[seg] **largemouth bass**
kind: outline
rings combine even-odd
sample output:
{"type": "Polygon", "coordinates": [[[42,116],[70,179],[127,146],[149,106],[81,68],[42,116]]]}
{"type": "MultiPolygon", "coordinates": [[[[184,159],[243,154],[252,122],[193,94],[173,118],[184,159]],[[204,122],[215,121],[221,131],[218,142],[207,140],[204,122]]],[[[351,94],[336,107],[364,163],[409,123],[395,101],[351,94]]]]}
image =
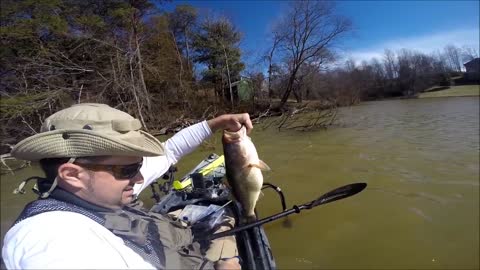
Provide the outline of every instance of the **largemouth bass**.
{"type": "Polygon", "coordinates": [[[255,146],[246,132],[245,125],[237,132],[224,131],[222,140],[224,151],[226,171],[227,180],[232,189],[234,197],[242,205],[243,213],[247,222],[255,220],[256,218],[254,210],[263,184],[263,176],[261,170],[270,170],[269,166],[259,159],[255,146]]]}

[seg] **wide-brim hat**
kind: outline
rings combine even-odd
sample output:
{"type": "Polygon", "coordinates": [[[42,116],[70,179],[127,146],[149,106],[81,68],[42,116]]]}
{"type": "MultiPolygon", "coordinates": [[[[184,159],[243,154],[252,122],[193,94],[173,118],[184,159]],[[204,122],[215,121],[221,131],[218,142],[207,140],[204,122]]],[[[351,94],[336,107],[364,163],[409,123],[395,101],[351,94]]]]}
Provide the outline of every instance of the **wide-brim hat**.
{"type": "Polygon", "coordinates": [[[113,108],[105,104],[85,103],[75,105],[57,112],[46,119],[41,128],[41,132],[21,141],[12,149],[11,154],[14,158],[34,161],[46,158],[100,156],[157,156],[165,154],[163,144],[151,135],[141,130],[142,126],[139,120],[124,112],[113,108]]]}

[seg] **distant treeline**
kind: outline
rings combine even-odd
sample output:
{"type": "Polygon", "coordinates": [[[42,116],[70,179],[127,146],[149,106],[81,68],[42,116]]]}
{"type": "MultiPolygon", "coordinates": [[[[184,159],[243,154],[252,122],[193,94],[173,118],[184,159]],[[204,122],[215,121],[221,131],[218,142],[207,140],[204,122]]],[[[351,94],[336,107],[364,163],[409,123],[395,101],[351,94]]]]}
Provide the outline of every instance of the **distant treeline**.
{"type": "MultiPolygon", "coordinates": [[[[463,64],[478,57],[478,53],[474,49],[466,47],[460,48],[453,45],[447,45],[442,52],[437,52],[429,55],[415,50],[403,49],[396,52],[386,49],[381,59],[373,58],[370,62],[362,61],[359,65],[352,59],[346,61],[341,67],[323,70],[316,66],[303,65],[297,85],[299,100],[305,99],[310,100],[328,97],[339,105],[351,105],[366,100],[372,100],[395,97],[411,97],[432,87],[448,87],[456,80],[465,83],[478,83],[478,79],[472,82],[457,80],[463,76],[464,71],[463,64]]],[[[285,84],[288,76],[284,75],[285,71],[279,71],[274,77],[274,88],[281,91],[281,86],[285,84]]]]}
{"type": "Polygon", "coordinates": [[[164,1],[134,0],[1,0],[0,51],[1,136],[3,144],[10,144],[38,131],[45,117],[60,109],[79,102],[102,102],[128,112],[141,120],[148,131],[155,131],[176,120],[188,118],[198,119],[210,117],[225,112],[246,110],[253,112],[271,107],[281,110],[292,96],[298,101],[309,99],[322,99],[335,106],[353,104],[365,99],[414,94],[432,85],[448,85],[452,72],[460,72],[466,58],[478,57],[477,52],[471,49],[448,46],[445,51],[434,56],[406,50],[395,53],[387,50],[384,59],[355,65],[353,60],[348,61],[344,68],[326,69],[339,60],[333,47],[351,30],[350,20],[338,14],[334,2],[314,1],[293,1],[284,15],[275,22],[269,37],[265,37],[270,46],[256,66],[247,66],[242,61],[242,54],[239,44],[244,36],[227,17],[201,13],[189,5],[179,5],[171,12],[165,11],[164,1]],[[235,82],[247,77],[252,95],[247,102],[239,101],[235,82]]]}

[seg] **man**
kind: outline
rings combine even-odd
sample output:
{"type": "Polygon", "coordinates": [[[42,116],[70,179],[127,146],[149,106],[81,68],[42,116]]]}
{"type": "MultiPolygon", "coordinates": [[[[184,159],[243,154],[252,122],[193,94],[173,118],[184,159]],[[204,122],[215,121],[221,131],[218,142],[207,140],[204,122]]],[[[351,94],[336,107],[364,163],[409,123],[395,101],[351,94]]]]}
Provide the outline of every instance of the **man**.
{"type": "Polygon", "coordinates": [[[140,122],[128,114],[103,104],[86,103],[76,105],[53,114],[45,120],[40,133],[20,141],[11,152],[13,157],[39,162],[47,177],[38,180],[37,184],[41,198],[29,204],[5,236],[2,254],[6,267],[10,269],[32,268],[39,269],[55,268],[136,269],[175,268],[216,269],[241,268],[237,258],[231,258],[213,263],[202,256],[197,243],[193,243],[191,231],[176,225],[165,217],[145,212],[129,206],[138,194],[163,174],[182,157],[192,151],[214,132],[222,129],[237,131],[243,124],[251,131],[252,125],[248,114],[229,114],[196,124],[181,131],[163,143],[142,130],[140,122]]]}

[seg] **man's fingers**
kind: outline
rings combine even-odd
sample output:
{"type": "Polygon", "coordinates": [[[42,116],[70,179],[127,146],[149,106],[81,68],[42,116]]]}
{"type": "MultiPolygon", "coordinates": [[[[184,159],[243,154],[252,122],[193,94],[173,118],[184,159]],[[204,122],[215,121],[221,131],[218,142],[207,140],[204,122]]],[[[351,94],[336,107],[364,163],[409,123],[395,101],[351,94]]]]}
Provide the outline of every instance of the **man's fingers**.
{"type": "Polygon", "coordinates": [[[241,114],[241,124],[245,126],[247,130],[248,135],[249,134],[253,128],[253,125],[251,121],[250,117],[248,113],[243,113],[245,114],[241,114]]]}
{"type": "Polygon", "coordinates": [[[237,121],[233,121],[231,124],[231,125],[227,130],[232,132],[236,132],[240,130],[242,126],[241,122],[237,121]]]}
{"type": "Polygon", "coordinates": [[[217,262],[215,265],[215,269],[218,270],[239,270],[241,269],[241,265],[239,263],[239,259],[237,258],[229,258],[231,259],[227,259],[218,261],[217,262]]]}
{"type": "Polygon", "coordinates": [[[248,113],[243,113],[241,114],[229,114],[223,115],[207,121],[210,128],[214,131],[218,129],[222,129],[227,130],[232,132],[236,132],[240,130],[243,124],[245,126],[248,134],[250,133],[253,128],[252,122],[248,113]]]}

